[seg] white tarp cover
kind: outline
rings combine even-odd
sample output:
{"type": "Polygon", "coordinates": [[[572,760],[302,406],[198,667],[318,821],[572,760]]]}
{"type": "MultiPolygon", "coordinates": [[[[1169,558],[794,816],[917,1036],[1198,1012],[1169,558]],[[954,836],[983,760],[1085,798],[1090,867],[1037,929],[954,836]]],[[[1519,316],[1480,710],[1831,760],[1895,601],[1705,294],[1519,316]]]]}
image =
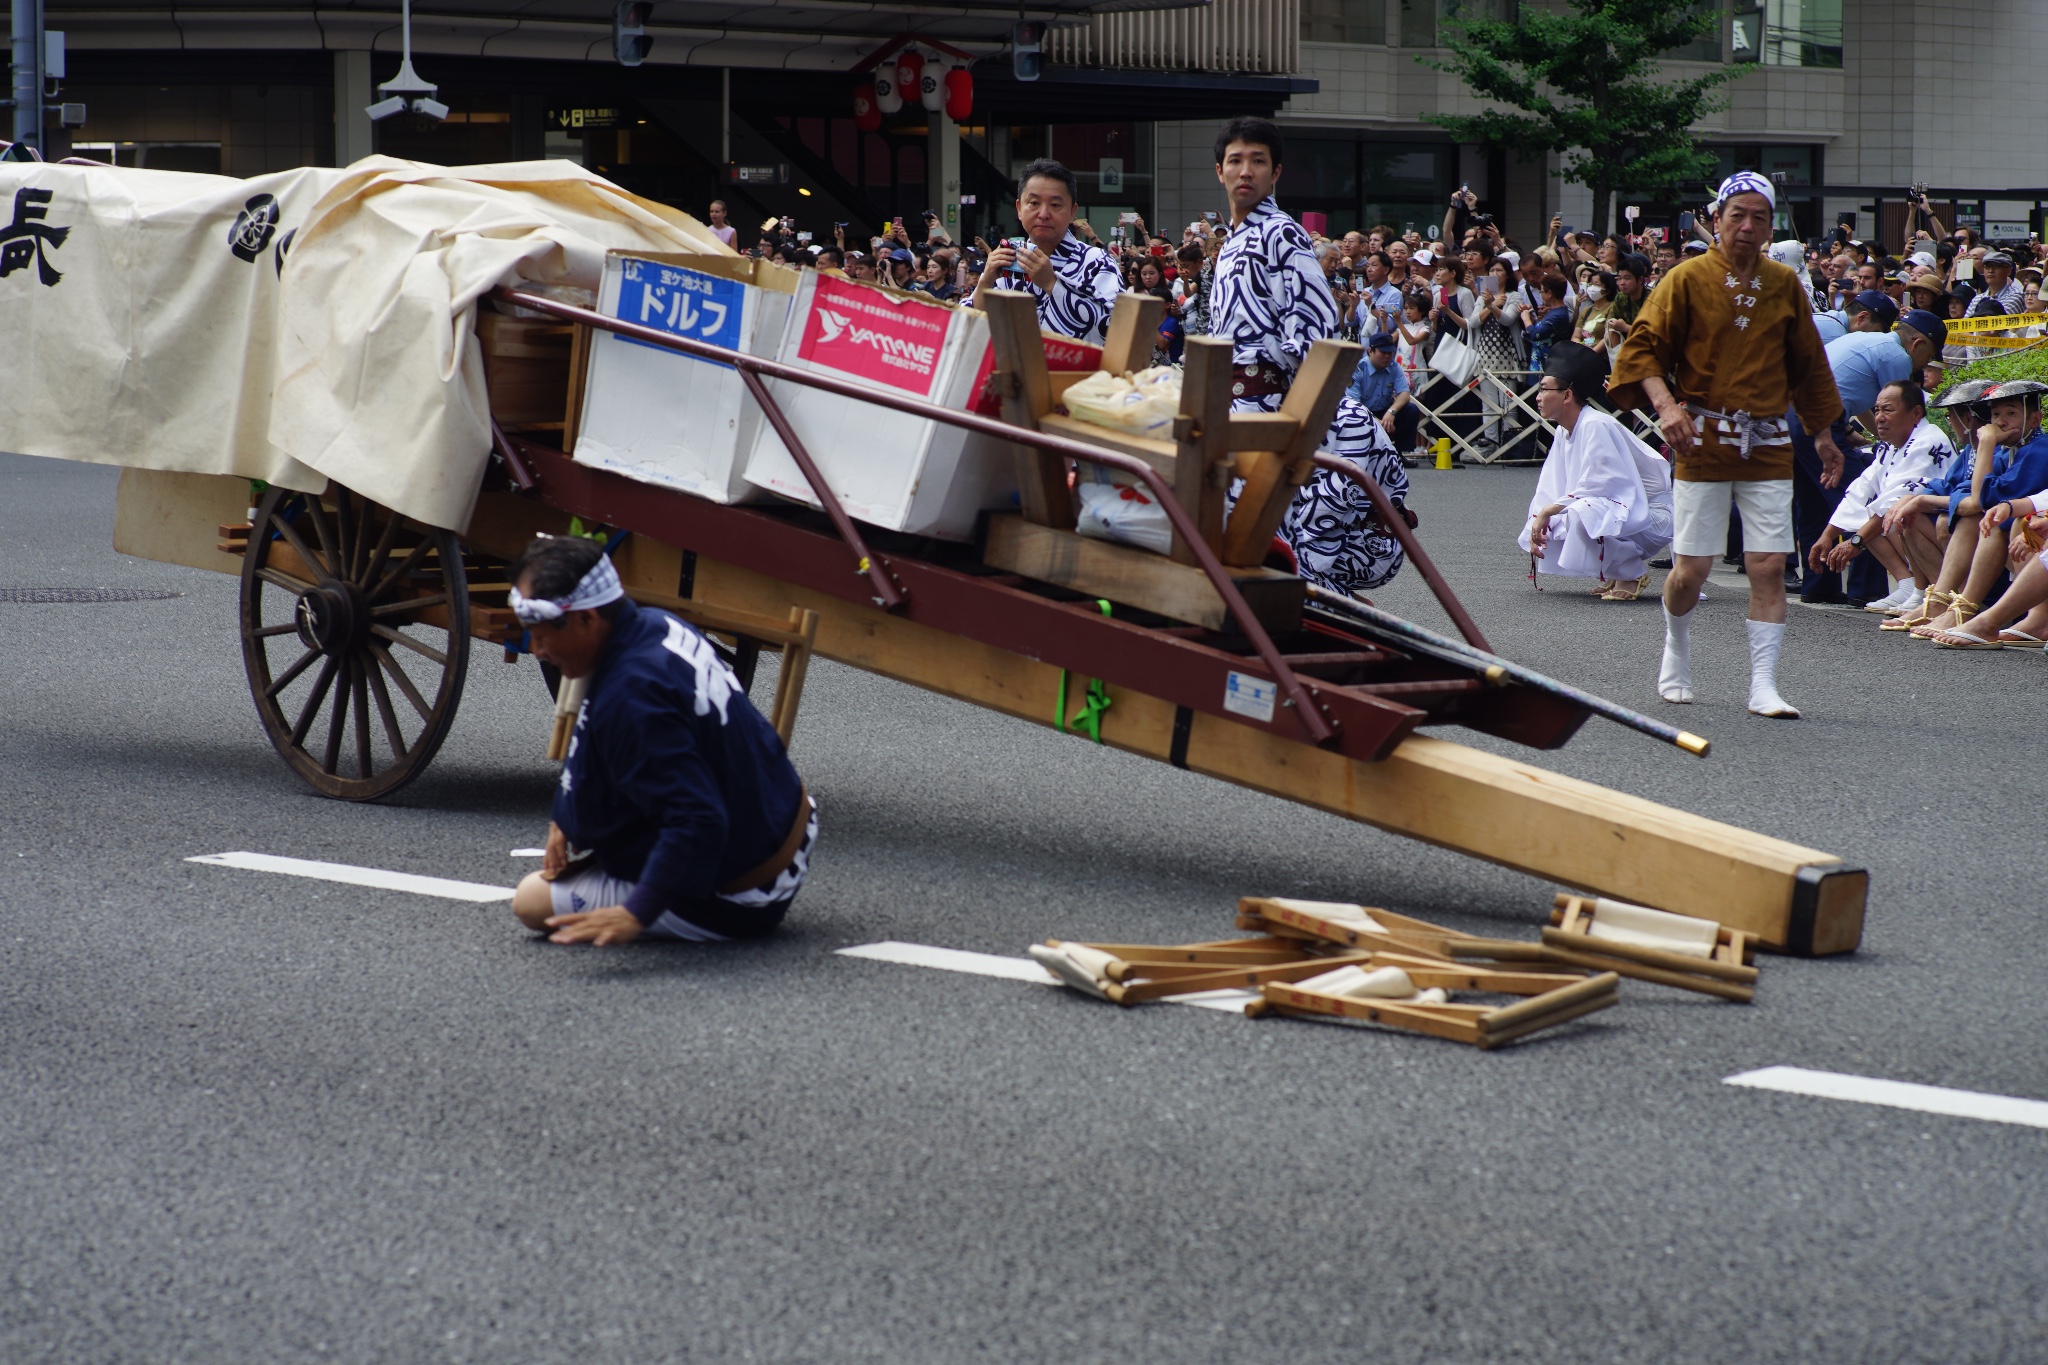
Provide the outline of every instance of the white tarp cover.
{"type": "Polygon", "coordinates": [[[523,280],[598,289],[607,249],[732,254],[691,216],[634,196],[566,161],[444,168],[374,156],[345,169],[310,168],[249,179],[59,164],[0,163],[0,331],[10,363],[7,401],[0,404],[0,450],[162,470],[238,475],[309,490],[330,478],[424,522],[459,529],[466,524],[489,449],[488,407],[473,320],[479,297],[498,284],[523,280]]]}

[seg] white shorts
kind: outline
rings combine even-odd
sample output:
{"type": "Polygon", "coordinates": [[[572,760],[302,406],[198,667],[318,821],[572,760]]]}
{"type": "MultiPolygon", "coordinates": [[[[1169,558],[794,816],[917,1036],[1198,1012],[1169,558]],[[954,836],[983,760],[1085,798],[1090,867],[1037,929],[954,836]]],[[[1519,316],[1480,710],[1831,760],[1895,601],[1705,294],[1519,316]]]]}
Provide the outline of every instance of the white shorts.
{"type": "Polygon", "coordinates": [[[1792,480],[1676,481],[1673,488],[1673,554],[1719,557],[1725,552],[1731,504],[1741,512],[1744,548],[1749,553],[1793,553],[1796,548],[1792,528],[1792,480]]]}
{"type": "MultiPolygon", "coordinates": [[[[793,860],[770,885],[748,891],[716,895],[675,910],[667,910],[643,930],[643,937],[701,942],[723,942],[734,937],[750,937],[773,928],[781,920],[807,876],[808,862],[819,830],[816,798],[808,798],[809,813],[805,835],[793,860]]],[[[624,904],[637,885],[633,882],[609,876],[594,860],[581,871],[549,884],[552,910],[557,916],[624,904]]]]}

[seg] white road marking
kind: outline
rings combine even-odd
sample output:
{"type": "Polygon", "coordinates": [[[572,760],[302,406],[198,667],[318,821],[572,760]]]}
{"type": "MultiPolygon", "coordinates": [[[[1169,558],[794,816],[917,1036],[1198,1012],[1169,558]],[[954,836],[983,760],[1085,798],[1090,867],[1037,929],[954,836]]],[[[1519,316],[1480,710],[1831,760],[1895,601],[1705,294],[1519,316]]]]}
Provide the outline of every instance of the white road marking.
{"type": "Polygon", "coordinates": [[[1989,1121],[2048,1128],[2048,1101],[2021,1098],[1786,1066],[1773,1066],[1724,1078],[1726,1084],[1989,1121]]]}
{"type": "Polygon", "coordinates": [[[510,850],[510,856],[526,858],[545,857],[545,848],[522,848],[510,850]]]}
{"type": "MultiPolygon", "coordinates": [[[[1011,957],[894,941],[886,941],[836,950],[839,955],[1014,980],[1033,984],[1058,987],[1061,983],[1028,957],[1011,957]]],[[[1165,998],[1166,1002],[1242,1015],[1244,1004],[1258,997],[1255,991],[1234,989],[1209,991],[1165,998]]]]}
{"type": "Polygon", "coordinates": [[[363,867],[240,851],[187,858],[187,862],[267,872],[481,903],[510,900],[515,888],[504,887],[363,867]]]}
{"type": "Polygon", "coordinates": [[[836,950],[839,955],[1009,979],[1050,986],[1061,984],[1052,975],[1027,957],[1008,957],[894,941],[884,941],[836,950]]]}

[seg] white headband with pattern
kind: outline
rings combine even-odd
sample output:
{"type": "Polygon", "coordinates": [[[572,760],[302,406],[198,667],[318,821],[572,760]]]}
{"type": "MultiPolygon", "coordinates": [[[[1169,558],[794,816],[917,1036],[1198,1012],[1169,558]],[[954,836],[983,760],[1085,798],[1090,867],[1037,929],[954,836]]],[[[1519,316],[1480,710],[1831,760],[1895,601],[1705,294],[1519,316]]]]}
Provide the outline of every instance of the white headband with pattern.
{"type": "Polygon", "coordinates": [[[619,600],[625,596],[621,582],[608,556],[602,556],[567,597],[556,599],[535,599],[524,596],[515,584],[510,590],[508,604],[521,624],[529,627],[539,623],[558,620],[568,611],[597,608],[619,600]]]}
{"type": "Polygon", "coordinates": [[[1775,189],[1769,178],[1755,171],[1738,171],[1723,181],[1718,190],[1714,206],[1716,212],[1726,205],[1727,201],[1737,194],[1754,193],[1762,195],[1774,210],[1776,205],[1775,189]]]}

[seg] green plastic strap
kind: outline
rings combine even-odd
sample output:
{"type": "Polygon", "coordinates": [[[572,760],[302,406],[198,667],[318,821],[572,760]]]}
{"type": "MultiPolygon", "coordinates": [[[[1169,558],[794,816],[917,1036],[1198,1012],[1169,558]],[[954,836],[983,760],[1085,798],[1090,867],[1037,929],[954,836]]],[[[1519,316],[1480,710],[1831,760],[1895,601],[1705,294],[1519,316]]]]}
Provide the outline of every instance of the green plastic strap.
{"type": "MultiPolygon", "coordinates": [[[[1073,730],[1069,730],[1067,711],[1068,670],[1061,669],[1056,704],[1056,728],[1063,733],[1085,733],[1098,744],[1103,743],[1100,732],[1102,715],[1113,703],[1100,679],[1090,679],[1083,694],[1081,710],[1073,719],[1073,730]]],[[[1113,616],[1111,602],[1098,598],[1096,604],[1106,619],[1113,616]]]]}

